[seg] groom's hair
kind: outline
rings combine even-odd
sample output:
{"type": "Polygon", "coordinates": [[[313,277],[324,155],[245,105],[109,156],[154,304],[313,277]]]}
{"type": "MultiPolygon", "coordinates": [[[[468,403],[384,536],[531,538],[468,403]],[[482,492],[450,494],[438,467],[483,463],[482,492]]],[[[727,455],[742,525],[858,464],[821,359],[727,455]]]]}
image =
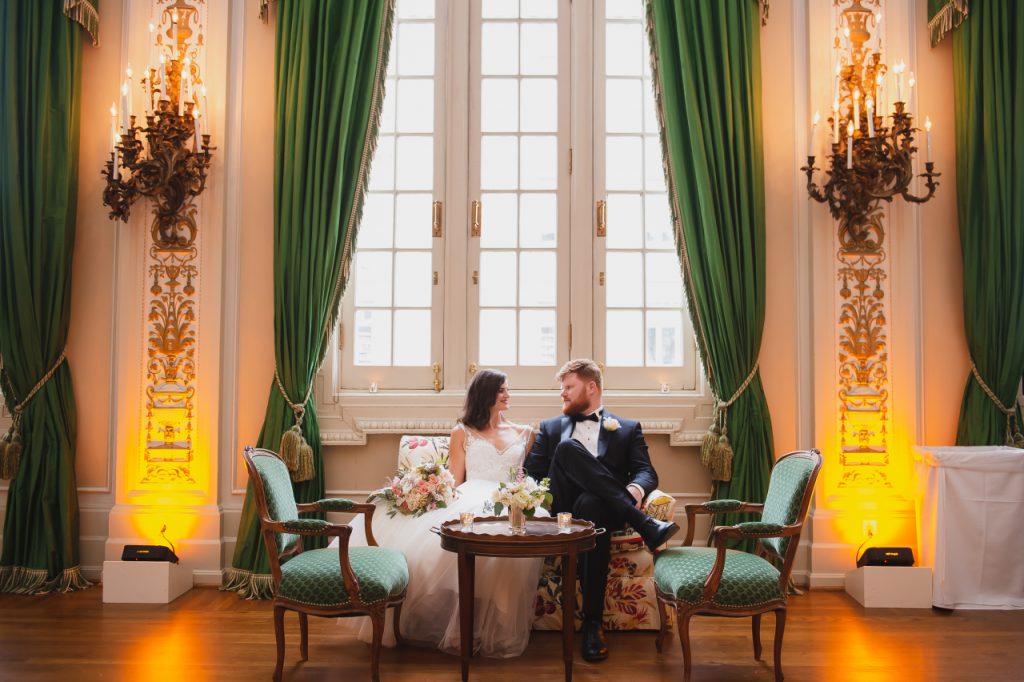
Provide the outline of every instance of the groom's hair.
{"type": "Polygon", "coordinates": [[[603,382],[601,369],[593,360],[585,358],[570,360],[561,367],[556,375],[556,380],[562,382],[565,376],[570,373],[575,374],[585,382],[591,380],[595,382],[598,388],[603,390],[603,382]]]}

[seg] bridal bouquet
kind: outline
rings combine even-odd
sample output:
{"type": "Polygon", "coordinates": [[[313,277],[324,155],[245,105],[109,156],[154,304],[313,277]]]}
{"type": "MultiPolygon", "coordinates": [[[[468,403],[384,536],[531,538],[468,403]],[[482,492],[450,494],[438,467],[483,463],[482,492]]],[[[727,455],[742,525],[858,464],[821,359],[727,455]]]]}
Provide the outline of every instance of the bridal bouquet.
{"type": "Polygon", "coordinates": [[[546,478],[539,483],[532,478],[526,475],[523,468],[510,470],[510,480],[506,482],[500,482],[497,489],[492,493],[491,499],[495,513],[500,516],[504,507],[522,509],[526,516],[532,517],[537,507],[548,508],[552,502],[553,498],[549,490],[550,479],[546,478]]]}
{"type": "Polygon", "coordinates": [[[399,469],[396,475],[386,481],[386,485],[369,496],[368,500],[380,499],[384,501],[388,509],[388,514],[391,518],[398,514],[418,516],[439,508],[444,508],[454,500],[456,494],[454,478],[448,469],[439,461],[426,461],[411,469],[399,469]]]}

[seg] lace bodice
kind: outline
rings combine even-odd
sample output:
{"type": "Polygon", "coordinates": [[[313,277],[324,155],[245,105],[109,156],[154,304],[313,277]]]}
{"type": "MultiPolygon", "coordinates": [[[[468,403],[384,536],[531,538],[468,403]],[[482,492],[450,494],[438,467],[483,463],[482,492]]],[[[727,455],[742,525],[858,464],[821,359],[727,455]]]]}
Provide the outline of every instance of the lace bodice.
{"type": "Polygon", "coordinates": [[[530,428],[522,428],[516,438],[505,449],[500,451],[488,440],[472,429],[466,428],[466,480],[509,481],[510,469],[517,468],[523,464],[526,453],[525,449],[530,428]]]}

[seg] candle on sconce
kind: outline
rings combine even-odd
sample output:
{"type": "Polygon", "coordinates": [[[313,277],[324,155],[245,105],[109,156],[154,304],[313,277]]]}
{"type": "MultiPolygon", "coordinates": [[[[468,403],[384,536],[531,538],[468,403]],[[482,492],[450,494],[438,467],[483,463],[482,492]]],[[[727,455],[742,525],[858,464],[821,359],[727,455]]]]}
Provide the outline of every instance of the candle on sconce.
{"type": "Polygon", "coordinates": [[[199,150],[199,116],[200,116],[198,107],[194,107],[192,112],[194,132],[194,150],[199,150]]]}
{"type": "Polygon", "coordinates": [[[129,127],[128,110],[129,83],[126,79],[121,86],[121,102],[122,122],[122,126],[126,131],[129,127]]]}
{"type": "Polygon", "coordinates": [[[926,116],[925,120],[926,142],[927,154],[926,159],[927,163],[932,161],[932,145],[931,132],[932,124],[930,117],[926,116]]]}
{"type": "Polygon", "coordinates": [[[153,50],[156,44],[154,38],[155,26],[151,21],[148,26],[149,39],[147,45],[149,45],[147,59],[147,74],[152,74],[153,62],[152,56],[153,50]]]}
{"type": "Polygon", "coordinates": [[[856,88],[853,93],[854,110],[853,119],[853,123],[855,127],[859,127],[860,99],[861,94],[859,88],[856,88]]]}
{"type": "Polygon", "coordinates": [[[876,77],[875,81],[876,89],[875,100],[877,109],[883,118],[882,126],[884,126],[884,118],[886,109],[884,97],[883,98],[884,92],[884,77],[880,72],[876,77]]]}
{"type": "Polygon", "coordinates": [[[813,118],[808,141],[808,156],[814,156],[814,140],[817,126],[820,120],[820,115],[818,111],[815,111],[813,118]]]}
{"type": "Polygon", "coordinates": [[[203,134],[209,134],[208,120],[209,114],[209,109],[207,99],[207,89],[205,85],[200,86],[200,92],[202,99],[202,105],[204,113],[203,120],[203,134]]]}
{"type": "Polygon", "coordinates": [[[865,104],[867,116],[868,130],[868,137],[874,137],[874,125],[873,121],[874,115],[874,99],[869,95],[865,100],[865,104]]]}
{"type": "Polygon", "coordinates": [[[847,155],[847,169],[852,169],[853,165],[853,153],[854,137],[853,139],[854,125],[852,120],[848,122],[847,131],[848,136],[847,155]]]}
{"type": "Polygon", "coordinates": [[[161,98],[167,97],[167,89],[166,66],[166,56],[161,52],[160,57],[160,76],[161,94],[161,98]]]}
{"type": "Polygon", "coordinates": [[[839,102],[838,98],[833,103],[833,130],[834,134],[833,139],[833,144],[838,145],[839,143],[839,128],[840,124],[839,113],[839,102]]]}
{"type": "Polygon", "coordinates": [[[113,101],[110,109],[111,117],[111,128],[112,150],[116,152],[116,144],[114,141],[117,134],[117,112],[116,103],[113,101]]]}
{"type": "Polygon", "coordinates": [[[916,79],[914,73],[910,71],[908,81],[908,88],[907,101],[905,110],[909,113],[911,109],[911,104],[913,100],[913,90],[916,83],[916,79]]]}
{"type": "Polygon", "coordinates": [[[896,102],[903,102],[902,94],[903,72],[905,69],[905,64],[901,61],[895,64],[893,68],[894,73],[896,76],[896,102]]]}
{"type": "Polygon", "coordinates": [[[179,97],[179,105],[183,107],[183,103],[190,98],[189,86],[190,68],[191,63],[190,58],[186,56],[183,62],[181,77],[181,81],[179,97]]]}
{"type": "Polygon", "coordinates": [[[175,9],[172,14],[172,34],[173,38],[172,51],[172,56],[177,56],[178,44],[178,13],[175,9]]]}
{"type": "Polygon", "coordinates": [[[133,71],[129,62],[126,69],[126,83],[128,87],[127,99],[128,97],[127,106],[127,119],[129,122],[134,114],[133,103],[133,96],[131,87],[132,83],[133,71]]]}

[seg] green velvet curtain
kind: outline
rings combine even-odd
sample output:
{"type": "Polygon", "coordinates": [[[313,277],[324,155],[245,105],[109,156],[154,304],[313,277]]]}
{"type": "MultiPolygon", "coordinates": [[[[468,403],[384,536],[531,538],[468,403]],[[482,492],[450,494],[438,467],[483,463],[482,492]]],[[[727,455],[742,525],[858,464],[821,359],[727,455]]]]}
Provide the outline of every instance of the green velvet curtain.
{"type": "MultiPolygon", "coordinates": [[[[727,412],[728,433],[734,453],[731,481],[716,483],[712,497],[763,502],[774,457],[770,416],[757,366],[765,314],[765,232],[760,59],[760,6],[753,0],[723,2],[719,0],[647,0],[647,18],[664,153],[677,242],[699,349],[712,389],[721,401],[729,401],[753,375],[727,412]]],[[[726,523],[741,518],[733,515],[726,523]]]]}
{"type": "Polygon", "coordinates": [[[956,154],[959,223],[964,270],[964,315],[968,347],[981,381],[973,374],[968,377],[959,418],[957,443],[961,445],[1000,445],[1008,442],[1007,429],[1020,427],[1020,408],[1012,418],[1002,412],[980,384],[982,380],[1005,408],[1012,408],[1024,368],[1024,193],[1024,2],[1016,0],[986,0],[970,4],[970,13],[953,35],[956,154]]]}
{"type": "MultiPolygon", "coordinates": [[[[336,317],[354,247],[370,161],[377,134],[395,0],[326,1],[283,0],[277,4],[276,68],[274,320],[276,369],[290,401],[301,404],[308,393],[323,358],[336,317]]],[[[272,584],[251,486],[247,489],[232,567],[225,578],[225,588],[240,591],[245,597],[270,597],[272,584]]],[[[310,502],[324,497],[323,465],[318,424],[313,400],[308,400],[302,426],[304,438],[314,450],[314,479],[294,485],[298,502],[310,502]]],[[[258,445],[277,452],[282,434],[294,424],[294,416],[274,380],[258,445]]]]}
{"type": "Polygon", "coordinates": [[[0,382],[8,410],[20,414],[21,460],[8,491],[0,563],[0,592],[28,593],[71,590],[88,586],[79,569],[79,517],[75,470],[76,413],[71,376],[64,354],[70,316],[70,287],[76,216],[82,31],[78,25],[65,16],[60,1],[28,2],[11,0],[0,4],[0,161],[0,356],[3,360],[0,382]]]}

